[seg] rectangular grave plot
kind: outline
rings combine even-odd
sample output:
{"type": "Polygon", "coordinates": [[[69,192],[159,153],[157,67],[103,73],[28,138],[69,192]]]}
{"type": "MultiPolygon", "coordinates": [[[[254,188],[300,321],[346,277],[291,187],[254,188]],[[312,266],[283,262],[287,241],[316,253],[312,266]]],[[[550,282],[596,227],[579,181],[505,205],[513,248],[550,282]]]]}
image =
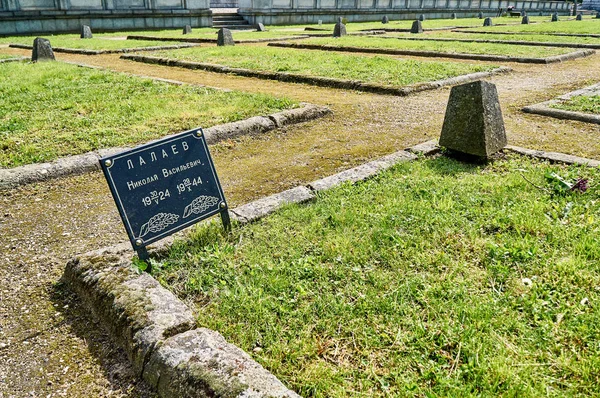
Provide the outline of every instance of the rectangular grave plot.
{"type": "Polygon", "coordinates": [[[138,250],[156,241],[202,220],[227,210],[227,204],[206,143],[202,129],[195,129],[168,138],[150,143],[119,154],[102,158],[100,163],[131,242],[134,249],[138,250]]]}

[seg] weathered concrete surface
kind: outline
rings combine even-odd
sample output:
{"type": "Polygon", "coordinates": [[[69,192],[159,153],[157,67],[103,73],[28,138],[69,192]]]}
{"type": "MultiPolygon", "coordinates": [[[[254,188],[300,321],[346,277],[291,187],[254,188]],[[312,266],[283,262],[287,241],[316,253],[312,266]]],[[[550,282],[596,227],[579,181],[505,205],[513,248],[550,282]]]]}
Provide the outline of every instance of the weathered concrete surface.
{"type": "Polygon", "coordinates": [[[550,152],[523,148],[516,146],[507,146],[506,149],[524,155],[536,158],[548,160],[552,162],[562,163],[567,164],[575,164],[587,166],[592,167],[600,167],[600,161],[598,160],[585,158],[562,153],[554,152],[550,152]]]}
{"type": "Polygon", "coordinates": [[[335,187],[343,183],[348,182],[353,183],[365,180],[376,175],[380,172],[402,161],[416,160],[416,156],[405,151],[400,151],[384,157],[344,171],[309,183],[308,187],[317,192],[327,190],[335,187]]]}
{"type": "Polygon", "coordinates": [[[39,38],[34,39],[32,51],[32,59],[31,57],[32,62],[50,61],[54,61],[55,57],[49,39],[41,38],[37,37],[39,38]]]}
{"type": "Polygon", "coordinates": [[[244,222],[250,222],[255,221],[270,214],[286,204],[295,203],[302,203],[315,198],[314,193],[308,188],[300,186],[272,195],[238,207],[230,211],[239,219],[244,222]]]}
{"type": "Polygon", "coordinates": [[[138,373],[142,375],[144,367],[155,347],[171,336],[192,329],[196,326],[195,318],[190,310],[170,292],[161,287],[159,283],[147,274],[137,274],[130,266],[131,248],[123,244],[114,247],[74,258],[67,264],[63,278],[110,331],[124,348],[138,373]]]}
{"type": "Polygon", "coordinates": [[[226,341],[219,333],[205,328],[200,328],[179,334],[166,340],[152,355],[144,373],[145,379],[152,385],[156,385],[161,396],[166,397],[183,397],[196,398],[213,397],[300,398],[300,396],[283,385],[279,380],[251,358],[247,353],[226,341]]]}
{"type": "Polygon", "coordinates": [[[426,156],[434,154],[439,152],[440,148],[438,145],[438,139],[433,139],[420,144],[415,145],[406,149],[406,151],[413,153],[422,154],[426,156]]]}

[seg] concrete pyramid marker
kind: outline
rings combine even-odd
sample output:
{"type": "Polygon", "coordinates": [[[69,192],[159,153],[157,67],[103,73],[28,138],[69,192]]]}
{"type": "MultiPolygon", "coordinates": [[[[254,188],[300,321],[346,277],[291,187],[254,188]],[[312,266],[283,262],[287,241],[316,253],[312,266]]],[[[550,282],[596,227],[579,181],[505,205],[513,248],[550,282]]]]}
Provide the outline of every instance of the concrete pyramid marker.
{"type": "Polygon", "coordinates": [[[45,61],[54,61],[55,57],[49,40],[47,39],[37,37],[34,41],[33,45],[32,58],[32,62],[45,61]]]}
{"type": "Polygon", "coordinates": [[[483,81],[474,82],[453,87],[450,94],[440,139],[439,145],[456,152],[479,157],[489,157],[506,146],[507,142],[502,113],[495,84],[483,81]]]}

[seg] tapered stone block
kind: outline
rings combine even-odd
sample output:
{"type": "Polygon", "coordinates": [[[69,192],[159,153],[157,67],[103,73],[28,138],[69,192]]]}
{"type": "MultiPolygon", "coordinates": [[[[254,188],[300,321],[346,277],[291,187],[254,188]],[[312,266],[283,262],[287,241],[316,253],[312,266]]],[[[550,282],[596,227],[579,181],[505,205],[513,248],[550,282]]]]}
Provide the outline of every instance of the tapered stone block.
{"type": "Polygon", "coordinates": [[[346,26],[340,21],[338,21],[335,26],[334,28],[333,37],[340,37],[345,36],[347,35],[346,26]]]}
{"type": "Polygon", "coordinates": [[[456,152],[481,157],[489,157],[506,146],[507,142],[502,113],[495,85],[484,81],[478,81],[453,87],[450,94],[443,125],[439,145],[456,152]]]}
{"type": "Polygon", "coordinates": [[[484,27],[493,26],[493,22],[492,18],[488,17],[486,18],[485,19],[483,25],[484,27]]]}
{"type": "Polygon", "coordinates": [[[411,33],[416,33],[414,34],[423,33],[422,21],[417,20],[413,22],[411,29],[411,33]]]}
{"type": "Polygon", "coordinates": [[[217,46],[234,46],[235,44],[230,30],[226,28],[221,28],[218,32],[217,42],[217,46]]]}
{"type": "Polygon", "coordinates": [[[55,57],[49,40],[47,39],[37,37],[34,41],[33,45],[32,58],[32,62],[45,61],[54,61],[55,57]]]}
{"type": "Polygon", "coordinates": [[[185,28],[184,26],[182,34],[184,35],[191,34],[192,32],[192,27],[189,25],[185,25],[185,28]]]}
{"type": "Polygon", "coordinates": [[[92,35],[91,27],[87,25],[82,25],[81,27],[80,38],[83,39],[89,39],[93,38],[93,33],[92,35]]]}
{"type": "Polygon", "coordinates": [[[382,19],[382,24],[386,24],[389,23],[389,19],[388,16],[384,16],[382,19]]]}

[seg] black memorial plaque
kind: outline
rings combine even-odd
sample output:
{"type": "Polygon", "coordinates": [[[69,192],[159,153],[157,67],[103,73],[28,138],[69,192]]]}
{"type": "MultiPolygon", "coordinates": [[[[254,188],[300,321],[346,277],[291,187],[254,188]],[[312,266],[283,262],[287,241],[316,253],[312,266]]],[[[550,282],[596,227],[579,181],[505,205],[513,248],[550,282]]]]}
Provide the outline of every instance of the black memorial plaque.
{"type": "Polygon", "coordinates": [[[206,218],[220,213],[227,228],[229,223],[226,201],[215,170],[202,129],[195,129],[99,160],[133,247],[141,254],[147,245],[206,218]]]}

